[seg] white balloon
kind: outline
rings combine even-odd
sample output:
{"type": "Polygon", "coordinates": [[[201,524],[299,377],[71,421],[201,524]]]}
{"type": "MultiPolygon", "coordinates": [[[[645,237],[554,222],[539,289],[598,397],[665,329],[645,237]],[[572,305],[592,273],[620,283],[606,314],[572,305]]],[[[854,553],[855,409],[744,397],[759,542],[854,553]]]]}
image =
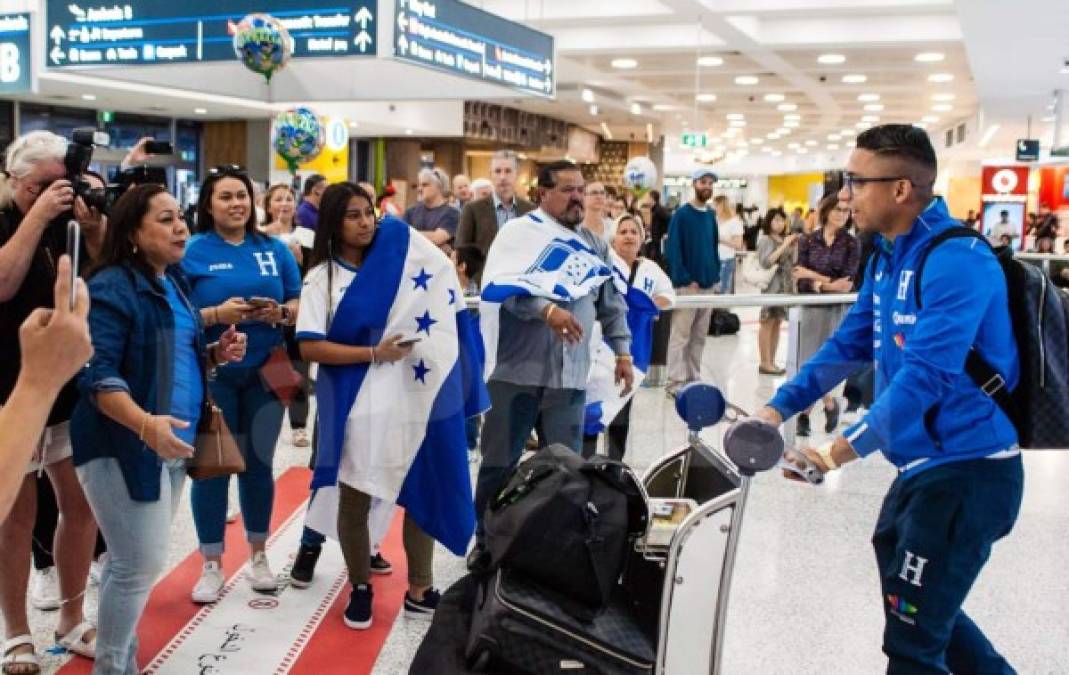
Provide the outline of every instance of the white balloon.
{"type": "Polygon", "coordinates": [[[624,170],[624,174],[623,178],[625,186],[633,190],[648,190],[653,189],[656,185],[658,177],[656,166],[647,156],[640,156],[634,158],[629,161],[624,170]]]}

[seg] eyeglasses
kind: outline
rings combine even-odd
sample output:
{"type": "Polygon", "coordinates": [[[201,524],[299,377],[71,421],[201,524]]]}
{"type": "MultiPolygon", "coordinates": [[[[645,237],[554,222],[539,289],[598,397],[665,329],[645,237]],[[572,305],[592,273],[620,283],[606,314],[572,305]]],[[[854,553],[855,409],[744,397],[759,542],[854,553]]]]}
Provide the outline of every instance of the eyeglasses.
{"type": "Polygon", "coordinates": [[[247,177],[247,173],[244,167],[234,164],[220,164],[208,170],[208,176],[226,176],[247,177]]]}
{"type": "Polygon", "coordinates": [[[597,197],[603,197],[607,194],[605,190],[590,190],[585,193],[586,196],[597,197]]]}
{"type": "Polygon", "coordinates": [[[864,177],[851,174],[845,174],[843,186],[848,194],[853,195],[855,186],[863,186],[869,183],[892,182],[903,180],[908,181],[912,186],[913,182],[908,176],[891,176],[869,177],[864,177]]]}

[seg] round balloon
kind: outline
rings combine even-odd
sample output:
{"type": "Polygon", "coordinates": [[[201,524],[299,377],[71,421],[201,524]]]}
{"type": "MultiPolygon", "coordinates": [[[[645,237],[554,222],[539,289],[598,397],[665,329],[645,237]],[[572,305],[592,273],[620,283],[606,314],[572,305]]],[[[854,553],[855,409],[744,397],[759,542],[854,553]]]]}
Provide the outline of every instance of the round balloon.
{"type": "Polygon", "coordinates": [[[626,165],[623,178],[625,186],[633,192],[638,193],[644,193],[652,189],[656,186],[658,176],[656,166],[647,156],[640,156],[631,159],[626,165]]]}
{"type": "Polygon", "coordinates": [[[267,14],[254,13],[246,16],[234,27],[233,47],[236,55],[246,67],[255,72],[264,75],[268,82],[273,74],[285,66],[292,54],[292,40],[285,26],[275,18],[267,14]]]}
{"type": "Polygon", "coordinates": [[[277,115],[274,122],[272,144],[274,149],[286,163],[291,173],[296,173],[298,165],[313,160],[321,151],[325,142],[325,131],[321,120],[311,109],[300,107],[281,112],[277,115]]]}

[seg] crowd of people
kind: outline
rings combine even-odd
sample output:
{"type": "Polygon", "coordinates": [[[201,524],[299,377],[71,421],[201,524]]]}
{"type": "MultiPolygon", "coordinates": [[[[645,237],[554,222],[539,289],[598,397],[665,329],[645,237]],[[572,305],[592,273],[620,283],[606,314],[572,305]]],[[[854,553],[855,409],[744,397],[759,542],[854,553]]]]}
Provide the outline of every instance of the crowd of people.
{"type": "MultiPolygon", "coordinates": [[[[40,672],[26,611],[32,541],[50,538],[58,586],[56,642],[72,653],[95,659],[94,673],[137,673],[137,623],[165,563],[169,533],[203,427],[221,413],[245,464],[235,477],[250,559],[248,582],[256,592],[273,592],[279,584],[265,553],[274,501],[273,459],[287,411],[294,446],[313,446],[313,505],[323,490],[338,490],[333,520],[353,588],[343,622],[357,631],[372,625],[372,576],[393,570],[376,548],[375,509],[405,505],[403,537],[409,579],[403,606],[410,617],[431,617],[440,597],[432,582],[434,540],[462,555],[475,535],[468,563],[475,570],[488,564],[481,523],[483,511],[530,443],[561,443],[589,456],[604,432],[611,458],[625,458],[632,391],[651,363],[654,323],[680,296],[734,292],[742,280],[769,294],[856,292],[864,279],[874,235],[857,230],[852,187],[827,196],[807,214],[775,207],[751,224],[751,211],[714,192],[718,177],[705,167],[693,172],[689,200],[671,212],[655,190],[638,197],[584,177],[580,167],[563,160],[539,169],[536,204],[518,193],[519,158],[507,150],[492,155],[487,178],[452,177],[436,166],[419,171],[417,202],[402,210],[392,188],[306,177],[299,194],[287,184],[269,186],[258,203],[255,183],[239,165],[215,166],[203,180],[192,223],[163,185],[134,185],[104,214],[77,197],[64,167],[67,140],[38,130],[17,138],[7,150],[0,188],[0,429],[0,543],[0,604],[6,629],[3,672],[14,675],[40,672]],[[439,462],[417,496],[381,468],[396,461],[400,447],[421,448],[430,418],[444,458],[455,448],[482,451],[473,497],[467,470],[439,462]],[[428,383],[455,399],[447,415],[434,397],[359,397],[362,386],[401,392],[428,383]],[[36,530],[43,473],[59,510],[53,533],[36,530]],[[97,621],[87,620],[82,603],[91,568],[103,559],[97,621]],[[76,271],[66,253],[66,221],[78,221],[84,234],[76,271]],[[591,419],[594,378],[605,378],[607,398],[595,402],[612,413],[591,419]],[[478,317],[457,301],[482,292],[478,317]],[[295,388],[279,384],[278,372],[296,372],[295,388]],[[314,393],[319,414],[310,420],[309,403],[314,393]],[[320,372],[312,390],[310,364],[320,372]]],[[[224,585],[222,560],[231,475],[189,480],[202,570],[189,595],[195,603],[216,603],[224,585]]],[[[700,378],[712,310],[674,309],[667,352],[668,396],[700,378]]],[[[772,419],[798,413],[798,435],[810,434],[809,410],[819,401],[829,435],[839,427],[839,402],[809,382],[780,395],[765,414],[772,419]]],[[[800,361],[822,360],[846,313],[840,305],[806,309],[801,330],[800,361]]],[[[785,308],[765,307],[760,312],[759,374],[785,375],[776,358],[785,308]]],[[[326,537],[309,520],[292,570],[294,587],[310,585],[326,537]]],[[[1044,253],[1058,232],[1043,212],[1033,228],[1044,253]]],[[[1069,283],[1069,265],[1053,275],[1069,283]]]]}

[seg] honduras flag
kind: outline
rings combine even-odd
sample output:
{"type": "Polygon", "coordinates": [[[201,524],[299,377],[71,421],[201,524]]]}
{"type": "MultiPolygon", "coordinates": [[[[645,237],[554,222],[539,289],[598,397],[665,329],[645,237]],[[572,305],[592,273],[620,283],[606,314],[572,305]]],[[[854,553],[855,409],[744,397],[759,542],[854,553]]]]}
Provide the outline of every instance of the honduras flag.
{"type": "Polygon", "coordinates": [[[637,259],[633,273],[625,261],[613,252],[613,281],[618,292],[625,297],[628,309],[627,320],[632,338],[631,348],[635,383],[630,392],[624,397],[615,383],[615,355],[610,345],[600,335],[600,324],[596,324],[591,341],[591,371],[588,379],[584,431],[588,436],[600,433],[608,426],[641,385],[648,370],[652,352],[653,325],[660,311],[653,299],[660,294],[674,300],[675,293],[670,280],[660,267],[648,259],[637,259]]]}
{"type": "Polygon", "coordinates": [[[485,374],[488,379],[495,368],[499,335],[499,313],[502,303],[510,297],[525,296],[540,297],[559,302],[572,302],[595,291],[611,277],[612,272],[595,251],[586,244],[576,232],[561,225],[539,209],[512,221],[498,233],[488,253],[486,265],[482,275],[483,284],[480,307],[480,323],[485,345],[485,374]]]}
{"type": "Polygon", "coordinates": [[[463,293],[451,262],[437,247],[396,217],[383,218],[357,277],[344,293],[325,339],[353,346],[375,346],[386,336],[399,333],[420,338],[407,358],[390,364],[320,365],[317,387],[320,435],[312,488],[319,489],[309,510],[308,525],[328,534],[336,521],[336,485],[340,482],[372,496],[389,513],[395,503],[405,508],[408,515],[427,533],[458,555],[464,554],[474,530],[475,518],[464,428],[465,419],[485,411],[489,406],[471,323],[466,320],[463,293]]]}

